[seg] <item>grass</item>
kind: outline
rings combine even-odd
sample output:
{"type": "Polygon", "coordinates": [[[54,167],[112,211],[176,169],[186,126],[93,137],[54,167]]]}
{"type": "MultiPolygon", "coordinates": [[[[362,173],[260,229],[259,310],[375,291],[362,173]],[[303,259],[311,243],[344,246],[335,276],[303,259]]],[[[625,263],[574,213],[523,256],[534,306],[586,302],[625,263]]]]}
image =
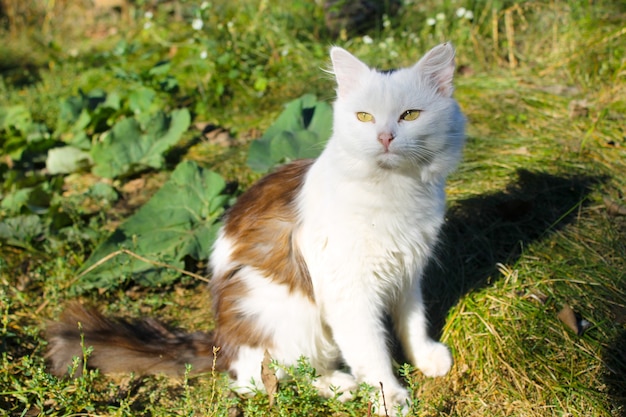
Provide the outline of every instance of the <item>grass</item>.
{"type": "MultiPolygon", "coordinates": [[[[169,58],[180,88],[173,92],[158,91],[159,104],[169,108],[185,106],[194,111],[194,122],[209,122],[224,127],[236,138],[236,147],[222,147],[188,134],[193,144],[182,157],[198,160],[245,189],[257,176],[245,168],[246,143],[268,127],[286,102],[308,91],[332,100],[332,81],[319,70],[327,66],[326,52],[331,43],[343,45],[368,62],[383,68],[409,64],[437,42],[452,39],[459,54],[456,96],[470,121],[464,162],[448,183],[449,211],[437,259],[427,274],[426,289],[434,333],[451,346],[456,363],[448,377],[430,380],[413,371],[406,376],[416,398],[413,416],[626,416],[626,218],[608,211],[605,198],[623,206],[626,186],[626,55],[625,8],[616,2],[486,2],[407,2],[404,11],[363,36],[331,38],[324,27],[322,10],[311,2],[278,9],[269,2],[212,2],[208,11],[194,2],[183,2],[180,20],[161,12],[148,19],[137,5],[131,25],[118,25],[114,12],[95,18],[118,30],[85,37],[61,24],[47,26],[47,33],[37,33],[37,12],[17,33],[5,30],[0,55],[7,58],[0,81],[0,107],[23,103],[37,121],[54,127],[60,99],[96,88],[129,90],[152,80],[141,77],[158,61],[169,58]],[[566,303],[591,326],[581,335],[575,334],[556,316],[566,303]],[[473,21],[456,18],[455,12],[460,5],[474,12],[473,21]],[[201,15],[206,25],[202,31],[191,30],[190,20],[201,15]],[[423,22],[440,12],[446,17],[430,27],[423,22]],[[584,111],[573,115],[571,105],[578,102],[584,111]]],[[[303,363],[292,371],[294,382],[281,387],[273,408],[262,394],[246,400],[229,395],[224,374],[174,380],[161,377],[103,376],[91,371],[74,380],[58,380],[45,372],[44,320],[57,317],[69,297],[66,288],[97,243],[105,238],[113,226],[137,208],[130,201],[145,201],[167,177],[167,169],[138,175],[151,187],[128,192],[131,177],[113,182],[122,199],[86,211],[80,192],[67,208],[75,221],[67,233],[45,235],[28,248],[4,244],[0,249],[0,293],[1,327],[0,408],[12,415],[197,415],[218,416],[242,413],[247,416],[368,415],[366,395],[349,404],[316,398],[306,378],[312,371],[303,363]]],[[[207,330],[212,327],[205,284],[183,276],[175,284],[156,289],[129,285],[109,292],[84,294],[81,299],[101,305],[109,313],[129,315],[156,315],[188,329],[207,330]]],[[[12,171],[0,164],[4,194],[12,171]]],[[[46,10],[51,23],[62,17],[60,10],[46,10]]],[[[75,179],[65,178],[65,187],[78,186],[75,179]]],[[[35,171],[16,172],[28,179],[35,171]]]]}

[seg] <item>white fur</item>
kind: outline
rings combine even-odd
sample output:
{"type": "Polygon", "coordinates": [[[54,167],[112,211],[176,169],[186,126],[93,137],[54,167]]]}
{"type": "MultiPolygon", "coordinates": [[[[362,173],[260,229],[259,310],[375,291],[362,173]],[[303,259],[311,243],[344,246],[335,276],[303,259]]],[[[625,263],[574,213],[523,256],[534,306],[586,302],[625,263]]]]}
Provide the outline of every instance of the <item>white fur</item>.
{"type": "MultiPolygon", "coordinates": [[[[460,158],[464,139],[464,119],[456,103],[451,97],[454,52],[450,45],[441,45],[431,51],[413,67],[386,74],[376,72],[342,49],[333,47],[331,55],[338,84],[338,98],[334,107],[334,132],[325,150],[308,172],[297,202],[301,224],[296,240],[312,279],[315,303],[250,269],[240,271],[250,292],[240,302],[241,311],[257,320],[258,326],[273,336],[273,358],[292,365],[301,355],[307,356],[321,375],[317,383],[321,393],[329,394],[331,385],[338,385],[343,390],[353,389],[356,383],[366,382],[377,388],[381,382],[389,410],[407,404],[408,394],[393,373],[383,320],[385,312],[391,312],[396,330],[410,360],[428,376],[445,375],[453,363],[447,347],[429,338],[421,290],[421,276],[435,246],[445,211],[444,179],[456,166],[460,158]],[[422,110],[415,121],[400,120],[405,110],[422,110]],[[382,134],[391,134],[393,138],[387,152],[377,138],[382,134]],[[374,122],[362,122],[357,119],[356,112],[367,112],[374,116],[374,122]],[[351,376],[336,370],[339,357],[348,365],[351,376]]],[[[243,348],[234,366],[244,384],[249,377],[258,379],[262,352],[243,348]]],[[[230,261],[230,242],[222,235],[211,258],[215,269],[226,270],[230,261]]],[[[384,409],[379,406],[377,411],[384,416],[384,409]]]]}
{"type": "MultiPolygon", "coordinates": [[[[329,330],[324,324],[318,307],[302,294],[290,292],[287,286],[274,283],[254,269],[245,266],[238,274],[242,278],[247,294],[238,301],[238,309],[246,320],[253,320],[256,328],[263,334],[270,335],[271,343],[267,348],[272,358],[282,364],[291,365],[296,364],[301,355],[307,357],[320,376],[315,385],[324,396],[332,396],[336,392],[344,392],[356,389],[357,385],[353,377],[347,374],[335,371],[341,356],[329,330]]],[[[262,389],[260,378],[259,367],[264,354],[264,348],[245,348],[238,353],[238,360],[230,367],[237,373],[237,380],[234,386],[240,393],[245,393],[251,389],[262,389]]],[[[348,399],[349,395],[344,395],[342,399],[348,399]]],[[[279,371],[279,378],[285,374],[279,371]]]]}
{"type": "Polygon", "coordinates": [[[223,228],[221,229],[214,244],[210,259],[211,269],[213,276],[221,276],[236,266],[232,260],[233,243],[231,239],[225,236],[223,228]]]}

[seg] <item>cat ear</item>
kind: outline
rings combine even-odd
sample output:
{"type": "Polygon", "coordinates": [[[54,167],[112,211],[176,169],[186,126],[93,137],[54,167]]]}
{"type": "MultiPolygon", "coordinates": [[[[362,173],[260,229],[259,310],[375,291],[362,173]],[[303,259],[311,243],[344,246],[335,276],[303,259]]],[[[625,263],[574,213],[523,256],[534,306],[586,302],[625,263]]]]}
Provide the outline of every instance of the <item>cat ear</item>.
{"type": "Polygon", "coordinates": [[[331,50],[330,55],[336,80],[338,87],[337,91],[339,96],[343,97],[348,94],[358,86],[360,77],[369,72],[370,68],[347,51],[339,47],[333,47],[331,50]]]}
{"type": "Polygon", "coordinates": [[[433,48],[415,65],[416,69],[431,80],[441,94],[447,97],[451,96],[454,88],[452,83],[455,67],[455,52],[453,46],[449,43],[444,43],[433,48]]]}

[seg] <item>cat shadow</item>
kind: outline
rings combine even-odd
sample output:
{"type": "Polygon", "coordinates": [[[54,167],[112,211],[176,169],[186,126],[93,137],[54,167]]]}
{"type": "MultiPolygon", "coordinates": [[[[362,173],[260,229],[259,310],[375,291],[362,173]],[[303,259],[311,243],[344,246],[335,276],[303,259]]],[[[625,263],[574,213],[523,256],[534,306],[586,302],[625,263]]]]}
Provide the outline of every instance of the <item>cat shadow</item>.
{"type": "Polygon", "coordinates": [[[603,377],[604,383],[606,384],[609,394],[613,400],[615,407],[615,412],[617,417],[626,417],[626,384],[625,380],[626,370],[626,331],[622,330],[609,344],[603,353],[603,362],[606,368],[603,377]]]}
{"type": "Polygon", "coordinates": [[[588,203],[587,197],[595,185],[604,181],[601,177],[582,175],[557,176],[550,174],[519,169],[515,180],[500,191],[476,196],[454,202],[448,210],[440,244],[435,261],[430,264],[425,274],[423,287],[431,324],[431,333],[436,338],[440,335],[448,312],[466,294],[484,287],[500,277],[497,263],[512,264],[522,255],[523,248],[563,228],[574,221],[580,208],[588,203]]]}
{"type": "MultiPolygon", "coordinates": [[[[448,210],[436,258],[429,266],[424,277],[423,288],[431,325],[430,331],[435,340],[439,338],[450,310],[464,295],[485,287],[501,277],[497,264],[512,265],[519,259],[525,247],[542,240],[575,222],[580,210],[590,202],[588,197],[594,187],[606,181],[605,177],[577,174],[556,176],[542,172],[518,170],[516,179],[500,191],[476,196],[453,202],[448,210]]],[[[626,384],[623,379],[626,374],[626,331],[621,330],[602,352],[604,366],[603,379],[619,417],[626,417],[626,384]]]]}

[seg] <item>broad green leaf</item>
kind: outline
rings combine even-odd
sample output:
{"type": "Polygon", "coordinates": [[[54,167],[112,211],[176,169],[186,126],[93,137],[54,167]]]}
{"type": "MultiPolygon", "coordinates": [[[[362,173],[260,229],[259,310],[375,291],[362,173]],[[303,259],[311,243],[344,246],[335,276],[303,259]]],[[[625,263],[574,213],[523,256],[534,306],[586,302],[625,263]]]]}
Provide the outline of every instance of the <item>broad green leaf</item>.
{"type": "MultiPolygon", "coordinates": [[[[315,105],[313,114],[307,128],[308,131],[315,132],[319,138],[324,139],[321,141],[323,146],[332,133],[332,127],[333,111],[331,105],[325,102],[317,102],[315,105]]],[[[322,146],[319,150],[321,153],[322,146]]]]}
{"type": "Polygon", "coordinates": [[[44,231],[44,226],[39,216],[33,214],[31,215],[23,215],[6,219],[0,223],[0,241],[10,245],[27,248],[31,247],[31,242],[37,237],[41,235],[44,231]]]}
{"type": "Polygon", "coordinates": [[[106,183],[102,182],[96,182],[89,190],[89,195],[100,200],[103,200],[111,202],[116,201],[119,197],[117,192],[114,187],[106,183]]]}
{"type": "Polygon", "coordinates": [[[270,155],[272,160],[288,162],[296,158],[298,154],[298,145],[294,133],[289,131],[282,131],[275,136],[270,143],[270,155]]]}
{"type": "Polygon", "coordinates": [[[163,154],[180,139],[183,133],[188,129],[190,122],[190,115],[187,109],[174,110],[169,117],[161,112],[154,115],[143,132],[138,120],[131,118],[126,118],[117,123],[103,138],[100,142],[95,143],[92,148],[91,153],[94,163],[93,173],[102,177],[112,178],[131,173],[147,167],[158,168],[162,167],[164,160],[163,154]]]}
{"type": "Polygon", "coordinates": [[[159,62],[153,66],[149,71],[148,69],[148,75],[153,76],[165,75],[170,71],[171,67],[171,62],[167,60],[164,60],[159,62]]]}
{"type": "Polygon", "coordinates": [[[128,278],[143,285],[156,285],[168,283],[177,278],[180,274],[173,270],[148,263],[126,254],[120,254],[108,260],[107,256],[121,249],[126,249],[152,261],[165,263],[178,268],[184,268],[184,259],[188,256],[199,261],[207,258],[220,225],[218,220],[224,209],[228,196],[222,194],[226,183],[218,174],[202,168],[192,161],[186,161],[179,164],[168,181],[146,204],[114,231],[112,235],[96,249],[81,269],[85,271],[100,261],[101,264],[83,276],[76,284],[76,289],[82,291],[97,288],[109,289],[118,285],[128,278]]]}
{"type": "MultiPolygon", "coordinates": [[[[83,112],[88,116],[87,112],[84,108],[83,99],[79,96],[72,96],[63,100],[59,104],[59,114],[57,119],[56,132],[62,133],[69,129],[77,120],[83,112]]],[[[86,124],[82,123],[86,126],[86,124]]]]}
{"type": "Polygon", "coordinates": [[[50,183],[41,183],[33,187],[27,187],[16,190],[4,196],[0,204],[0,209],[11,216],[26,212],[30,213],[41,214],[47,213],[54,193],[51,189],[52,187],[50,183]]]}
{"type": "Polygon", "coordinates": [[[0,203],[0,207],[2,210],[10,215],[15,215],[19,213],[23,207],[27,205],[29,197],[33,189],[32,187],[28,187],[17,190],[4,196],[0,203]]]}
{"type": "Polygon", "coordinates": [[[132,91],[128,97],[128,105],[131,111],[136,114],[139,114],[148,112],[153,104],[156,96],[156,92],[152,89],[144,87],[132,91]]]}
{"type": "Polygon", "coordinates": [[[295,156],[298,158],[316,158],[320,154],[323,149],[324,143],[320,141],[320,135],[313,132],[309,130],[303,130],[295,133],[294,137],[295,141],[298,145],[298,154],[295,156]]]}
{"type": "Polygon", "coordinates": [[[284,163],[296,159],[317,157],[322,150],[324,145],[330,136],[332,127],[332,109],[329,104],[317,101],[314,95],[308,94],[287,104],[285,109],[277,119],[267,130],[261,138],[252,142],[249,149],[247,164],[254,170],[258,172],[265,172],[277,164],[284,163]]]}
{"type": "Polygon", "coordinates": [[[49,149],[46,161],[46,167],[49,173],[53,175],[60,174],[65,174],[74,172],[89,165],[91,161],[91,157],[89,153],[77,148],[70,146],[49,149]]]}
{"type": "Polygon", "coordinates": [[[20,160],[25,152],[29,152],[32,156],[39,153],[44,152],[54,144],[46,127],[44,124],[33,122],[31,113],[27,108],[21,105],[6,107],[0,107],[0,155],[8,155],[12,160],[16,161],[20,160]]]}
{"type": "Polygon", "coordinates": [[[122,108],[122,98],[118,93],[112,92],[108,94],[102,90],[96,89],[86,94],[79,90],[79,96],[72,96],[60,102],[60,109],[55,131],[56,135],[66,142],[76,146],[80,143],[80,148],[85,149],[84,143],[85,131],[89,130],[91,134],[104,132],[110,128],[110,121],[114,119],[116,114],[119,114],[122,108]]]}
{"type": "Polygon", "coordinates": [[[32,118],[31,114],[25,106],[21,105],[17,105],[3,108],[0,108],[0,130],[5,130],[11,128],[13,128],[20,132],[25,137],[28,133],[32,123],[32,118]]]}

